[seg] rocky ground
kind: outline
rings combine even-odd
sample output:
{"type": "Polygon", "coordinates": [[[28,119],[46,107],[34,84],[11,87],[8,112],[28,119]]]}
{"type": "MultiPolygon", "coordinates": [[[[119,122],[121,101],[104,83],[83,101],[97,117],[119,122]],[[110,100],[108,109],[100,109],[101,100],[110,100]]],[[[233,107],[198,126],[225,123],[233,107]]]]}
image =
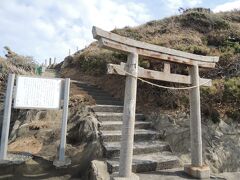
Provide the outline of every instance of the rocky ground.
{"type": "MultiPolygon", "coordinates": [[[[193,180],[194,178],[191,177],[184,173],[182,169],[174,169],[170,170],[167,170],[159,171],[155,173],[142,173],[137,175],[140,177],[140,180],[150,180],[148,179],[155,180],[160,180],[158,179],[165,180],[184,180],[189,179],[193,180]]],[[[221,180],[238,180],[239,178],[240,173],[222,173],[220,174],[215,174],[217,175],[212,174],[210,179],[221,180]]]]}
{"type": "MultiPolygon", "coordinates": [[[[239,124],[235,122],[230,119],[221,120],[219,124],[215,124],[208,120],[203,117],[202,122],[203,146],[203,150],[204,162],[210,166],[212,173],[233,172],[240,172],[240,131],[239,124]]],[[[190,143],[189,114],[185,113],[170,114],[152,113],[152,115],[148,116],[149,121],[153,122],[153,126],[162,134],[162,138],[166,139],[170,144],[174,152],[177,153],[183,164],[190,162],[190,143]]]]}

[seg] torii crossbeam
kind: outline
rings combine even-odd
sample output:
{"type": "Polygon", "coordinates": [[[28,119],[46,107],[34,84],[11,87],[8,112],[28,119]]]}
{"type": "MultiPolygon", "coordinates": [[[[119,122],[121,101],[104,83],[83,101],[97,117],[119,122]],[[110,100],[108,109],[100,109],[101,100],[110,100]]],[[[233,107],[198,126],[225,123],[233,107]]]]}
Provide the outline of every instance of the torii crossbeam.
{"type": "Polygon", "coordinates": [[[132,163],[133,147],[134,135],[135,115],[137,84],[137,77],[147,78],[152,79],[165,81],[192,85],[194,88],[189,89],[190,96],[190,123],[191,145],[191,165],[184,166],[185,171],[191,175],[198,178],[210,178],[210,171],[208,167],[203,165],[202,156],[202,140],[201,123],[200,100],[200,83],[210,87],[211,83],[208,79],[203,79],[199,77],[199,67],[208,68],[214,68],[220,57],[210,56],[203,56],[189,53],[138,41],[109,32],[93,26],[92,32],[94,38],[98,40],[100,46],[109,49],[116,51],[120,51],[128,54],[127,64],[123,64],[119,65],[111,64],[108,65],[108,72],[114,74],[127,75],[126,79],[124,103],[122,135],[120,157],[119,177],[115,177],[115,180],[129,180],[138,179],[138,177],[132,175],[132,163]],[[164,62],[164,71],[162,72],[145,69],[138,67],[138,56],[148,57],[154,60],[159,60],[164,62]],[[172,74],[170,71],[170,63],[175,63],[189,65],[189,76],[178,74],[172,74]]]}

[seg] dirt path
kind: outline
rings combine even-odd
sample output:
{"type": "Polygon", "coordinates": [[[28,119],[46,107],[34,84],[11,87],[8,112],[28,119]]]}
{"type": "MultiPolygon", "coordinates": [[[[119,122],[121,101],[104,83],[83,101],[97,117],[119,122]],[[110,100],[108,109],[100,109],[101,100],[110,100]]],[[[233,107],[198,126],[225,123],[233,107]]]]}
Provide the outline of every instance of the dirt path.
{"type": "Polygon", "coordinates": [[[58,77],[58,76],[55,70],[53,69],[47,69],[42,75],[42,77],[50,77],[54,78],[58,77]]]}

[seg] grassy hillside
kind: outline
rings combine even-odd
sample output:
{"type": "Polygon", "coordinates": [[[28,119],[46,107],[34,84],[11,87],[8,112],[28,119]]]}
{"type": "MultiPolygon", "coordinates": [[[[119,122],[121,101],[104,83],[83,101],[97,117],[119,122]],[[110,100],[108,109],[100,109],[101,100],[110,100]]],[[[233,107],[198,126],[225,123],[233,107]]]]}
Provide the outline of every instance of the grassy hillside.
{"type": "Polygon", "coordinates": [[[19,55],[11,50],[9,47],[4,47],[4,48],[7,52],[6,56],[5,58],[1,57],[0,58],[0,82],[2,81],[5,82],[9,73],[22,74],[24,74],[33,73],[36,65],[32,57],[28,57],[20,55],[19,55]]]}
{"type": "MultiPolygon", "coordinates": [[[[35,65],[36,65],[31,57],[27,57],[19,55],[11,50],[10,48],[6,47],[5,48],[6,52],[7,51],[6,57],[0,57],[0,95],[3,96],[4,96],[6,88],[6,84],[9,72],[10,73],[20,74],[24,75],[29,74],[33,74],[34,72],[35,65]]],[[[2,106],[2,102],[0,102],[0,107],[2,106]]],[[[0,110],[1,112],[1,107],[0,110]]]]}
{"type": "MultiPolygon", "coordinates": [[[[167,18],[160,20],[151,21],[137,27],[126,27],[122,29],[114,29],[113,32],[123,36],[158,45],[202,55],[210,55],[219,56],[220,60],[215,69],[205,70],[201,70],[201,76],[214,79],[214,85],[210,88],[201,88],[202,108],[203,115],[218,123],[220,117],[226,115],[240,122],[240,111],[239,107],[240,103],[240,17],[240,11],[236,11],[220,13],[197,12],[199,11],[194,11],[188,11],[180,15],[167,18]]],[[[119,63],[126,60],[126,55],[120,53],[98,48],[96,41],[88,47],[66,58],[62,66],[62,74],[68,76],[70,71],[77,77],[84,77],[88,76],[88,81],[95,81],[95,83],[107,90],[111,91],[116,96],[123,98],[124,80],[121,76],[106,75],[106,64],[110,62],[113,63],[119,63]]],[[[139,82],[138,87],[138,109],[147,109],[184,110],[188,107],[188,93],[185,91],[172,91],[156,88],[139,82]]],[[[145,58],[140,58],[140,66],[151,69],[158,70],[162,70],[162,63],[145,58]]],[[[186,66],[173,65],[172,71],[176,73],[188,74],[186,66]]],[[[169,86],[180,86],[164,82],[157,82],[169,86]]]]}

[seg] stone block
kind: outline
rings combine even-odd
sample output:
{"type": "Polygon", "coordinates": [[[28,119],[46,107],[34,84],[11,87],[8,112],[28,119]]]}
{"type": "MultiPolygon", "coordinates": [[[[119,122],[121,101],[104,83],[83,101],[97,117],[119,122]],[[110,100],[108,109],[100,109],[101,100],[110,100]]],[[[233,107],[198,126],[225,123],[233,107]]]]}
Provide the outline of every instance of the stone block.
{"type": "Polygon", "coordinates": [[[184,167],[184,171],[191,176],[195,178],[202,179],[210,179],[210,168],[206,165],[204,165],[200,167],[198,167],[190,165],[185,165],[184,167]]]}
{"type": "Polygon", "coordinates": [[[67,158],[66,157],[64,161],[58,160],[59,159],[54,160],[53,165],[57,168],[64,168],[70,165],[71,163],[71,159],[67,158]]]}
{"type": "Polygon", "coordinates": [[[91,163],[91,167],[88,177],[89,180],[110,180],[110,174],[108,172],[107,166],[106,162],[97,160],[93,160],[91,163]]]}

